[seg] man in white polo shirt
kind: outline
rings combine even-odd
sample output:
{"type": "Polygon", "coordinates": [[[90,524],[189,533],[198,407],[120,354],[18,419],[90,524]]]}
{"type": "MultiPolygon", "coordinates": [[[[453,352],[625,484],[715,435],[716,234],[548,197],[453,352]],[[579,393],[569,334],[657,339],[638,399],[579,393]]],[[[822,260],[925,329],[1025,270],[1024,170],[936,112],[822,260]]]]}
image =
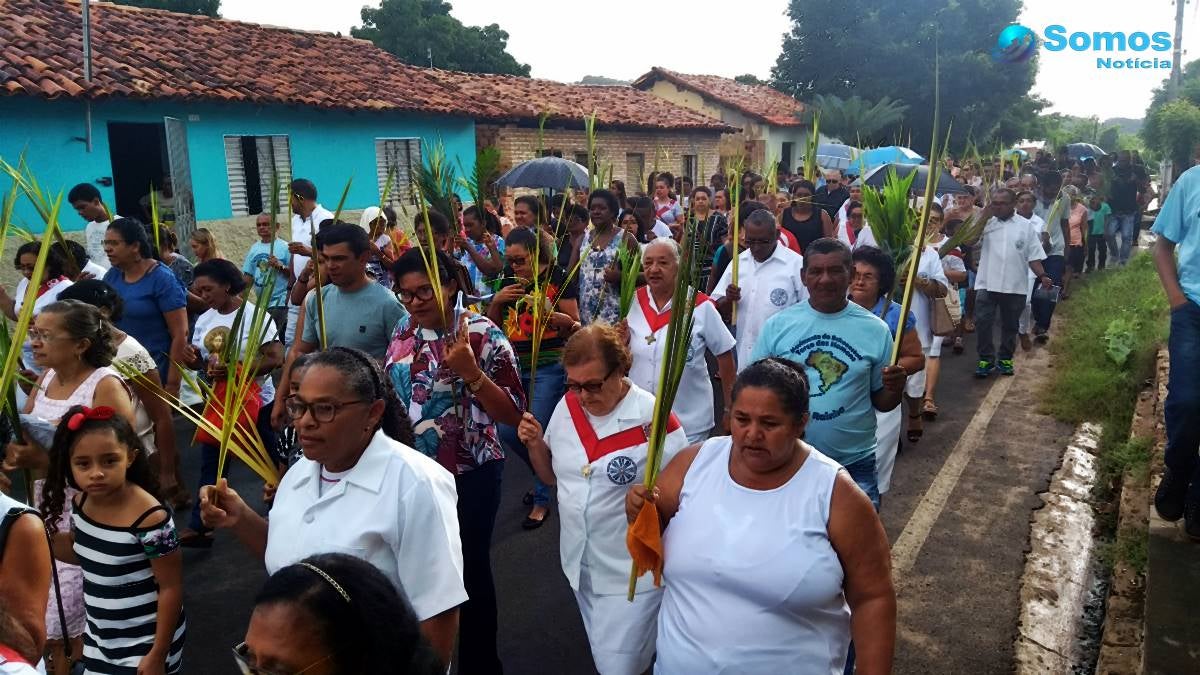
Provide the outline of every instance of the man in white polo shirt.
{"type": "Polygon", "coordinates": [[[722,317],[730,322],[733,306],[737,308],[734,329],[737,342],[736,351],[739,372],[751,363],[750,356],[755,341],[767,319],[786,308],[807,300],[808,293],[802,281],[803,258],[797,253],[779,244],[776,220],[773,214],[764,208],[751,213],[743,226],[746,249],[739,253],[739,284],[732,284],[732,264],[726,267],[712,294],[722,317]]]}
{"type": "MultiPolygon", "coordinates": [[[[317,203],[317,189],[311,180],[301,178],[292,181],[290,188],[290,203],[293,214],[291,225],[291,234],[288,251],[291,256],[291,280],[297,279],[308,263],[312,253],[311,245],[313,237],[322,222],[333,219],[335,215],[317,203]]],[[[284,335],[285,348],[290,347],[294,340],[294,336],[300,306],[289,303],[287,325],[284,335]]]]}
{"type": "Polygon", "coordinates": [[[1053,284],[1040,262],[1047,257],[1040,239],[1030,221],[1015,212],[1015,193],[1010,188],[999,188],[993,191],[990,204],[980,215],[986,222],[980,244],[980,260],[975,284],[976,294],[976,331],[979,360],[976,372],[976,378],[987,378],[994,369],[1007,376],[1014,374],[1013,361],[1020,316],[1025,306],[1028,289],[1028,270],[1032,270],[1046,289],[1053,284]],[[1000,313],[1000,345],[997,353],[992,330],[997,312],[1000,313]]]}

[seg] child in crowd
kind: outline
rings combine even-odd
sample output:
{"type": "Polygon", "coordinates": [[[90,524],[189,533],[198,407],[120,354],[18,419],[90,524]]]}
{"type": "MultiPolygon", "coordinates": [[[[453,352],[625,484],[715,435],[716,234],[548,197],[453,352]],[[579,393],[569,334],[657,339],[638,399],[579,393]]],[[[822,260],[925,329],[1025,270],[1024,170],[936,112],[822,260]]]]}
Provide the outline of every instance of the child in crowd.
{"type": "Polygon", "coordinates": [[[1083,271],[1086,255],[1086,239],[1088,228],[1088,210],[1080,196],[1078,188],[1074,186],[1069,186],[1064,190],[1072,201],[1068,218],[1068,231],[1066,271],[1063,278],[1062,296],[1064,300],[1068,295],[1069,281],[1080,275],[1083,271]]]}
{"type": "Polygon", "coordinates": [[[170,511],[157,497],[158,484],[141,443],[129,422],[110,407],[72,406],[61,419],[52,444],[42,512],[53,537],[53,553],[60,561],[79,565],[85,573],[84,600],[87,617],[83,654],[86,672],[180,672],[186,624],[182,606],[182,556],[170,511]],[[70,532],[57,532],[57,521],[63,512],[67,486],[81,491],[73,505],[70,532]]]}
{"type": "Polygon", "coordinates": [[[1105,235],[1107,231],[1107,222],[1112,213],[1111,208],[1098,191],[1093,191],[1088,196],[1089,220],[1090,226],[1087,247],[1086,271],[1105,269],[1108,249],[1105,235]],[[1096,260],[1098,251],[1098,266],[1096,260]]]}

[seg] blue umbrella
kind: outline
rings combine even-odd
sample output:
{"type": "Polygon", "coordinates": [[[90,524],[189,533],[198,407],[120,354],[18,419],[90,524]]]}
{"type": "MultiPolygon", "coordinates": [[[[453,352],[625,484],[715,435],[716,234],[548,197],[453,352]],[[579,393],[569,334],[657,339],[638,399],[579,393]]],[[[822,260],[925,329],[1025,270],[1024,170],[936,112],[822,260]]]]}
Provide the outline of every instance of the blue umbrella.
{"type": "Polygon", "coordinates": [[[906,147],[898,146],[884,146],[863,151],[852,164],[859,175],[868,173],[875,167],[890,163],[913,165],[921,164],[924,160],[922,156],[906,147]]]}
{"type": "Polygon", "coordinates": [[[816,160],[819,166],[829,169],[848,169],[854,157],[862,151],[850,145],[831,143],[818,144],[816,160]]]}
{"type": "Polygon", "coordinates": [[[580,164],[556,156],[547,156],[538,158],[521,163],[504,174],[496,181],[500,187],[523,188],[536,188],[561,191],[565,189],[588,189],[590,185],[588,170],[580,164]]]}

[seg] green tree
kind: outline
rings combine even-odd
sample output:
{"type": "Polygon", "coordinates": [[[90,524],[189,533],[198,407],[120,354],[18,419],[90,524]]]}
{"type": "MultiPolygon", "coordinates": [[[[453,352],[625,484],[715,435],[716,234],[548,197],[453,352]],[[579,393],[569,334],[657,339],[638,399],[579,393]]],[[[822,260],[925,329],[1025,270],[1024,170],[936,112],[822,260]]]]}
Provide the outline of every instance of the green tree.
{"type": "Polygon", "coordinates": [[[121,4],[138,7],[165,10],[180,13],[209,16],[214,18],[219,16],[220,0],[112,0],[117,4],[121,4]]]}
{"type": "Polygon", "coordinates": [[[883,139],[881,132],[899,123],[903,118],[908,106],[886,96],[874,103],[857,96],[844,99],[838,96],[818,94],[813,99],[814,106],[820,111],[820,131],[824,134],[838,138],[847,144],[869,146],[878,145],[883,139]]]}
{"type": "Polygon", "coordinates": [[[752,74],[747,73],[747,74],[738,75],[733,78],[736,82],[749,85],[769,85],[769,83],[764,81],[752,74]]]}
{"type": "Polygon", "coordinates": [[[384,0],[378,8],[364,7],[360,13],[364,25],[350,29],[354,37],[369,40],[406,63],[428,67],[431,61],[437,69],[528,76],[531,67],[520,63],[506,51],[508,34],[496,24],[481,27],[465,25],[449,14],[453,6],[440,0],[384,0]]]}
{"type": "Polygon", "coordinates": [[[1148,147],[1171,159],[1177,167],[1189,167],[1200,139],[1200,107],[1185,97],[1159,106],[1146,120],[1142,135],[1148,147]]]}
{"type": "Polygon", "coordinates": [[[1096,144],[1107,152],[1113,152],[1119,149],[1121,132],[1120,127],[1113,125],[1104,128],[1100,133],[1096,144]]]}
{"type": "Polygon", "coordinates": [[[1021,0],[845,0],[837,5],[836,19],[830,13],[830,3],[819,0],[790,0],[788,12],[792,25],[772,73],[773,86],[806,100],[816,95],[859,96],[871,101],[899,93],[910,108],[904,119],[886,131],[888,136],[911,134],[916,148],[928,148],[933,117],[935,42],[940,56],[943,121],[954,120],[951,147],[961,147],[969,137],[981,145],[1018,139],[1011,126],[1002,130],[1010,136],[1000,136],[1002,118],[1010,107],[1028,105],[1028,93],[1034,82],[1036,60],[1020,64],[996,62],[990,52],[1000,30],[1017,20],[1021,0]]]}

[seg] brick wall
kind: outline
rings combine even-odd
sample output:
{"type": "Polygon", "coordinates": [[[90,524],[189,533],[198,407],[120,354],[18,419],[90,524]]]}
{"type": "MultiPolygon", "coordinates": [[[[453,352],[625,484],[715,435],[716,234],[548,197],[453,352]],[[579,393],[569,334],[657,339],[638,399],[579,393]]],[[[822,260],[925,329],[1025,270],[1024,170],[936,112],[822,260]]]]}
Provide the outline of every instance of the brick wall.
{"type": "MultiPolygon", "coordinates": [[[[658,171],[669,171],[678,176],[684,172],[684,156],[695,156],[694,166],[704,178],[691,177],[699,184],[707,184],[707,177],[718,170],[720,135],[714,132],[660,131],[608,131],[601,129],[597,131],[597,165],[600,172],[607,177],[611,165],[611,179],[623,180],[630,195],[645,189],[644,180],[657,164],[658,171]],[[642,157],[642,170],[639,176],[636,154],[642,157]]],[[[501,153],[501,172],[537,156],[538,130],[510,125],[502,126],[478,124],[476,128],[477,147],[497,146],[501,153]]],[[[575,160],[577,154],[587,156],[586,133],[582,130],[560,129],[545,129],[543,135],[543,148],[560,152],[563,158],[575,160]]]]}

